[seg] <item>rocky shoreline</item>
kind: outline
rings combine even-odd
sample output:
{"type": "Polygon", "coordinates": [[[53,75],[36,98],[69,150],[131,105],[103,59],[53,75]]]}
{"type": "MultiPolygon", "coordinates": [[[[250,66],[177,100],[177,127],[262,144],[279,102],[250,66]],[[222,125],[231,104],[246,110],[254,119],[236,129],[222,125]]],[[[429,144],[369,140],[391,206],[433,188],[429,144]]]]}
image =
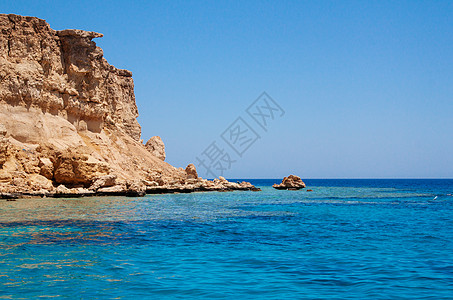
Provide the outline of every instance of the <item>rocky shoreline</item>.
{"type": "Polygon", "coordinates": [[[138,197],[142,197],[149,194],[175,194],[184,193],[207,192],[255,191],[254,192],[262,190],[247,182],[236,183],[225,181],[227,182],[220,182],[220,179],[215,179],[214,181],[202,180],[194,184],[161,186],[146,187],[139,187],[138,189],[128,188],[119,188],[115,186],[108,188],[104,188],[97,191],[83,188],[61,188],[54,191],[30,191],[7,193],[0,193],[0,199],[9,200],[13,200],[23,198],[75,198],[101,196],[115,196],[138,197]]]}
{"type": "MultiPolygon", "coordinates": [[[[138,110],[135,99],[132,72],[114,67],[103,57],[103,51],[92,39],[103,37],[101,33],[72,29],[54,31],[46,21],[38,18],[11,14],[0,14],[0,198],[9,199],[24,197],[75,197],[98,196],[142,196],[146,194],[179,193],[210,191],[259,190],[249,183],[232,183],[221,177],[211,181],[200,178],[193,164],[189,164],[186,169],[174,167],[166,162],[165,144],[159,136],[153,136],[145,144],[141,137],[141,127],[137,120],[138,110]]],[[[149,105],[157,107],[154,113],[158,114],[159,99],[150,99],[149,105]]]]}
{"type": "Polygon", "coordinates": [[[205,192],[215,191],[219,192],[238,191],[262,191],[258,188],[248,182],[230,182],[221,176],[211,181],[198,177],[194,164],[189,164],[185,171],[186,175],[186,179],[181,179],[168,183],[154,181],[138,180],[130,182],[119,180],[116,175],[106,175],[95,179],[88,188],[80,186],[69,188],[64,185],[60,185],[54,188],[35,190],[37,191],[16,189],[9,191],[0,193],[0,199],[12,200],[22,198],[32,197],[51,198],[74,198],[98,196],[115,196],[142,197],[148,194],[161,194],[182,193],[205,192]]]}

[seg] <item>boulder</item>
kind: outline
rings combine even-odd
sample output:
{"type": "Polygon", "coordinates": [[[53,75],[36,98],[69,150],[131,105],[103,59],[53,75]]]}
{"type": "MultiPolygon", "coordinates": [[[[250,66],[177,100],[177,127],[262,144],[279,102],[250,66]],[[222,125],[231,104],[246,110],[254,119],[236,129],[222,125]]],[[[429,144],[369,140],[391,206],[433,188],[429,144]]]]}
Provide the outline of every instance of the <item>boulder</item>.
{"type": "Polygon", "coordinates": [[[304,188],[305,188],[305,184],[301,179],[300,177],[293,175],[289,175],[288,177],[284,177],[281,184],[273,184],[273,188],[281,190],[298,190],[304,188]]]}
{"type": "Polygon", "coordinates": [[[198,177],[198,175],[195,167],[192,163],[188,165],[185,170],[187,177],[187,179],[197,179],[198,177]]]}
{"type": "Polygon", "coordinates": [[[228,182],[223,176],[219,176],[219,179],[221,183],[228,183],[228,182]]]}
{"type": "Polygon", "coordinates": [[[166,156],[165,150],[165,146],[162,140],[159,136],[154,136],[149,139],[145,145],[149,152],[153,154],[155,156],[163,161],[165,160],[166,156]]]}
{"type": "Polygon", "coordinates": [[[109,174],[98,178],[94,180],[93,184],[88,188],[91,190],[97,191],[100,188],[109,187],[114,186],[116,183],[117,176],[113,174],[109,174]]]}
{"type": "Polygon", "coordinates": [[[60,156],[54,173],[54,179],[56,183],[72,185],[77,184],[82,184],[88,187],[94,179],[110,173],[110,169],[107,163],[98,160],[92,156],[75,154],[68,153],[60,156]]]}
{"type": "Polygon", "coordinates": [[[128,186],[126,196],[127,196],[136,197],[134,196],[140,197],[144,196],[146,193],[146,187],[144,183],[140,180],[137,180],[130,183],[128,183],[128,186]]]}
{"type": "Polygon", "coordinates": [[[27,182],[31,189],[36,191],[41,190],[52,190],[53,188],[52,181],[41,175],[37,174],[31,174],[27,176],[28,182],[27,182]]]}
{"type": "Polygon", "coordinates": [[[48,179],[53,179],[54,169],[54,168],[53,164],[49,158],[44,157],[40,157],[38,166],[40,167],[40,174],[48,179]]]}

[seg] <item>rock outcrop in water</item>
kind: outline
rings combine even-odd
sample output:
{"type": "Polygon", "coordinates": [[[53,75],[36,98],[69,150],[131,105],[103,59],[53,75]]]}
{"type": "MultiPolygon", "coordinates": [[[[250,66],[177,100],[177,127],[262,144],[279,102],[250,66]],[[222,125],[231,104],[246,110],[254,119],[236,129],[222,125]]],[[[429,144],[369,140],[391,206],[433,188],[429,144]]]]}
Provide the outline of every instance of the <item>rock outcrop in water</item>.
{"type": "Polygon", "coordinates": [[[176,168],[165,162],[165,150],[162,140],[157,137],[152,138],[145,147],[140,139],[141,129],[137,121],[138,111],[135,101],[132,73],[127,70],[118,69],[108,63],[103,56],[103,51],[92,40],[103,36],[99,33],[72,29],[56,31],[40,18],[0,14],[0,193],[11,194],[62,196],[72,195],[115,194],[141,195],[145,192],[160,192],[205,190],[254,189],[251,184],[216,183],[188,176],[185,170],[176,168]]]}
{"type": "Polygon", "coordinates": [[[275,184],[274,183],[273,188],[281,190],[298,190],[306,187],[304,182],[302,181],[300,177],[293,175],[289,175],[288,177],[284,177],[284,178],[280,184],[275,184]]]}

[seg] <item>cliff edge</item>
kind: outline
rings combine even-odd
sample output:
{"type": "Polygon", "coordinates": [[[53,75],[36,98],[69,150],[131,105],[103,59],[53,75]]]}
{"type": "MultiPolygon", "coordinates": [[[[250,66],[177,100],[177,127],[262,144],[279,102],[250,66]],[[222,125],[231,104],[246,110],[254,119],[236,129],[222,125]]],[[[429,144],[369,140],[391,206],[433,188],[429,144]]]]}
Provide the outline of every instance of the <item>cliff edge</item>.
{"type": "Polygon", "coordinates": [[[158,146],[146,147],[140,139],[141,129],[137,121],[138,111],[135,101],[133,80],[131,71],[115,68],[106,61],[101,50],[92,39],[102,37],[100,33],[72,29],[59,31],[52,30],[47,22],[39,18],[0,14],[0,193],[19,193],[27,195],[118,194],[131,191],[135,194],[141,194],[145,191],[158,192],[228,189],[252,189],[253,185],[230,183],[222,180],[208,181],[188,175],[185,170],[176,168],[165,162],[165,153],[161,139],[153,136],[153,143],[159,142],[158,146]]]}

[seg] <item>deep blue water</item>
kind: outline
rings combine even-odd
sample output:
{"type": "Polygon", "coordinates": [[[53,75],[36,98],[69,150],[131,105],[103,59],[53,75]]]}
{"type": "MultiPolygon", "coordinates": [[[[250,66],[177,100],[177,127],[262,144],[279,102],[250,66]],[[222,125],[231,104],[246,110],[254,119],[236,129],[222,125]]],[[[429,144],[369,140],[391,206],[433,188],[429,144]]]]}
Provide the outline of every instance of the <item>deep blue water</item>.
{"type": "Polygon", "coordinates": [[[312,191],[276,191],[269,186],[280,180],[251,180],[263,188],[262,192],[203,193],[168,195],[150,195],[143,198],[114,197],[71,199],[31,199],[0,203],[0,299],[27,299],[41,297],[82,299],[283,299],[453,299],[453,196],[453,180],[304,180],[312,191]]]}

